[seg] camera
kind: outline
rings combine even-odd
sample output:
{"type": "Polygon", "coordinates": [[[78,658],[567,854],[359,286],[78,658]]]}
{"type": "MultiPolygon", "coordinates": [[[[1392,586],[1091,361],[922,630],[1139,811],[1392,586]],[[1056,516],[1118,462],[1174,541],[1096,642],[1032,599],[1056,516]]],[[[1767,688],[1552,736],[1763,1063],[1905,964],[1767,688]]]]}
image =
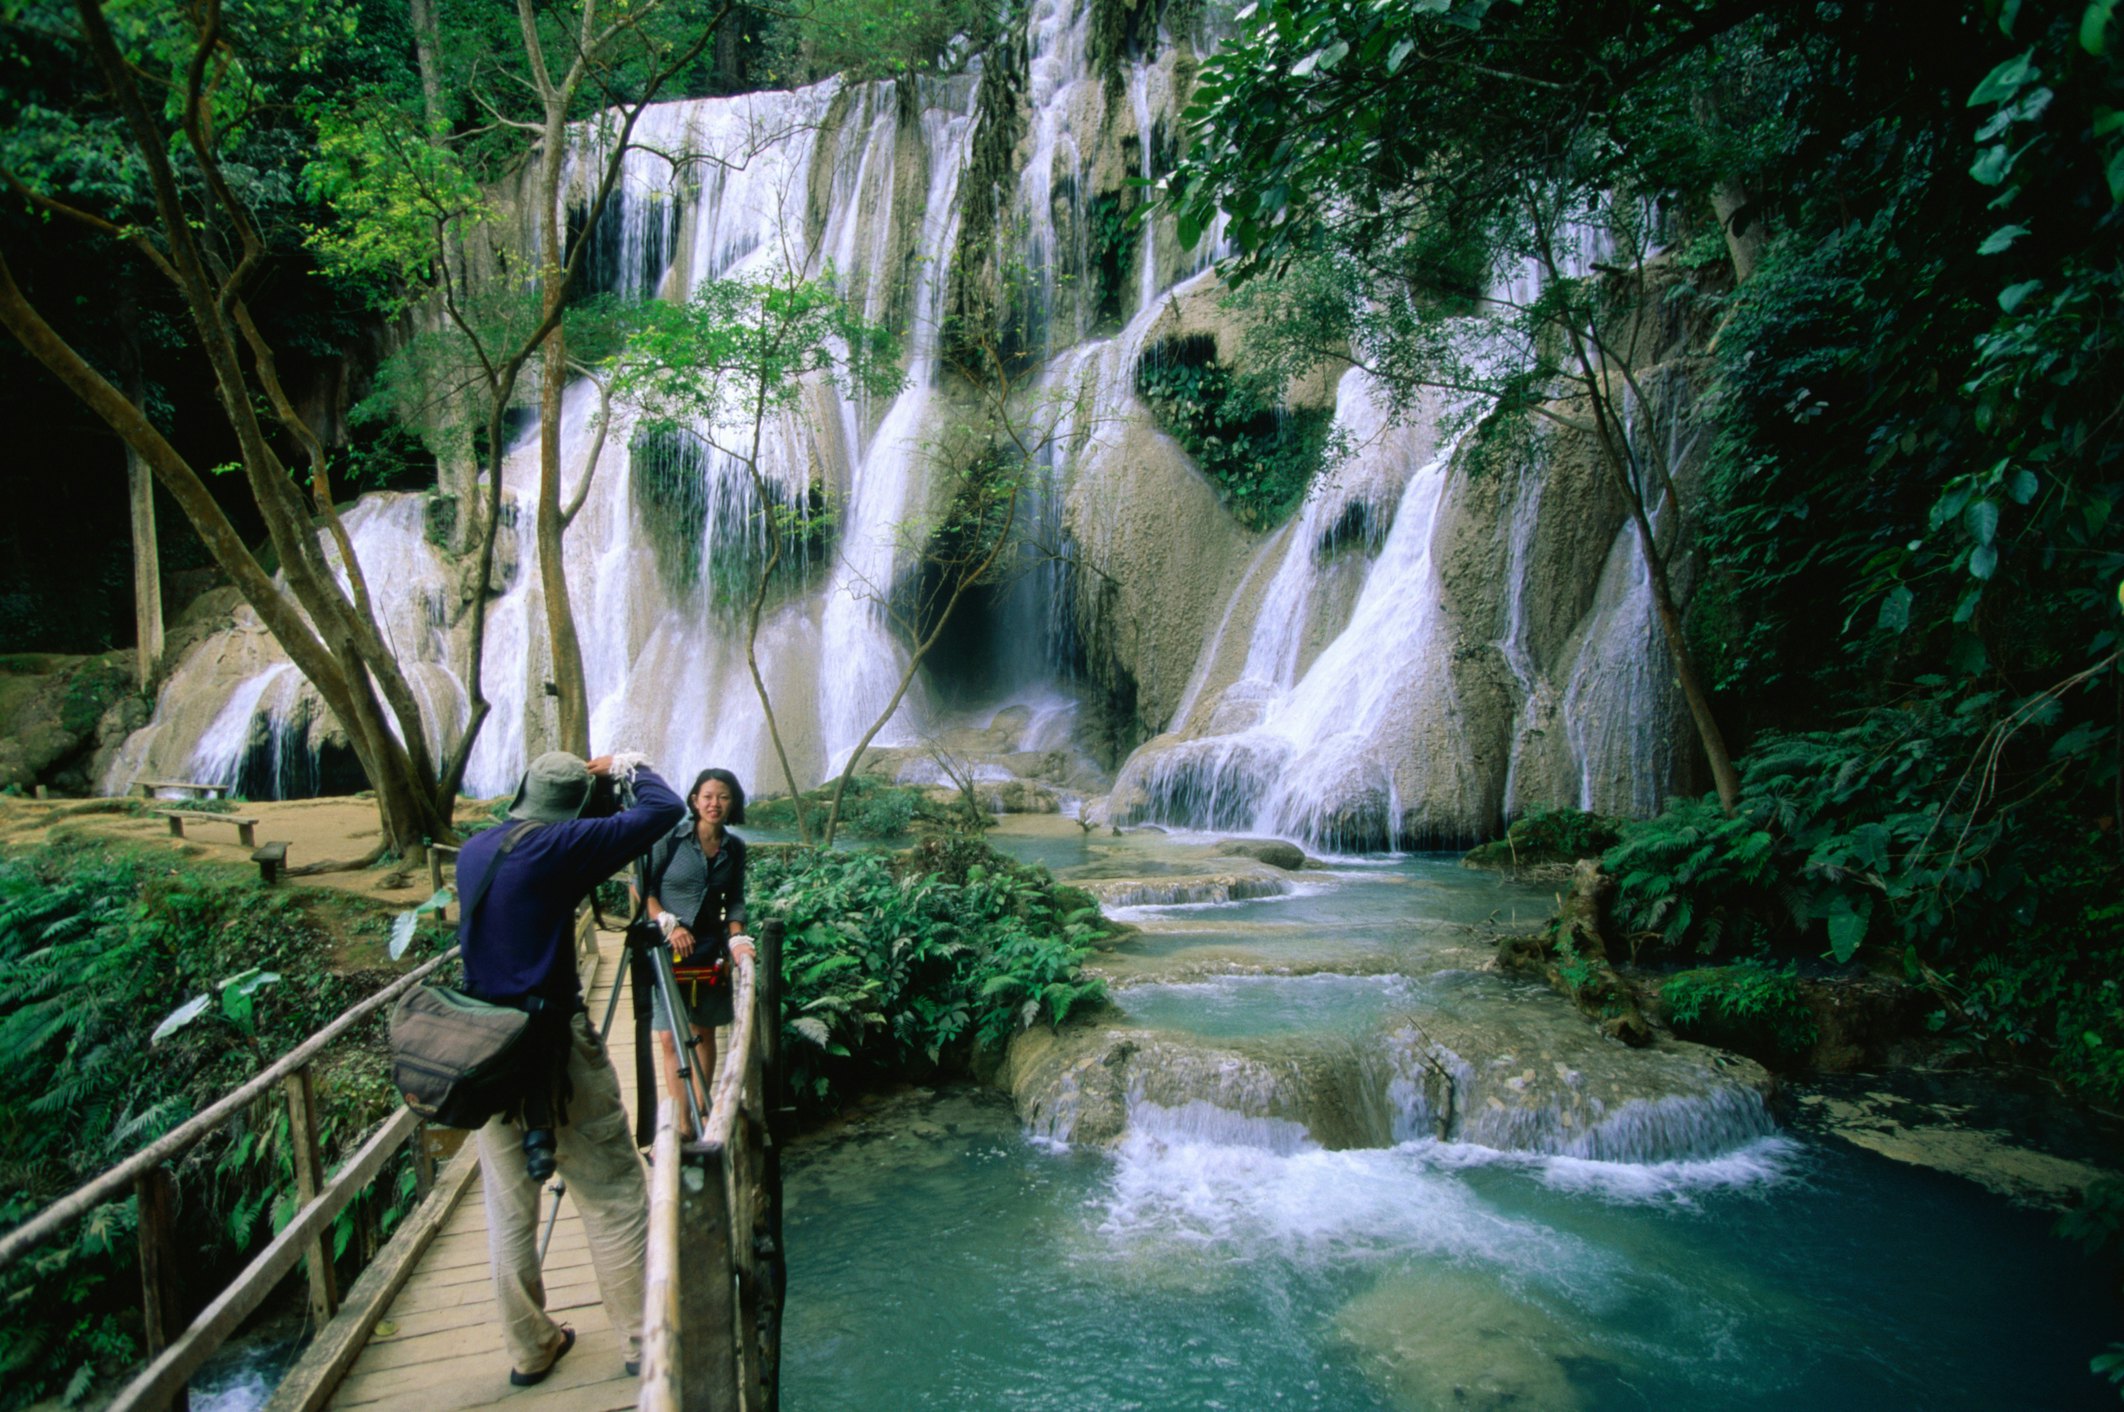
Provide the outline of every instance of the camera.
{"type": "Polygon", "coordinates": [[[613,775],[593,776],[590,789],[577,817],[592,819],[611,817],[632,806],[634,802],[634,791],[631,779],[613,775]]]}
{"type": "Polygon", "coordinates": [[[521,1141],[527,1175],[536,1182],[543,1182],[552,1176],[556,1169],[557,1134],[551,1127],[534,1127],[526,1130],[521,1141]]]}

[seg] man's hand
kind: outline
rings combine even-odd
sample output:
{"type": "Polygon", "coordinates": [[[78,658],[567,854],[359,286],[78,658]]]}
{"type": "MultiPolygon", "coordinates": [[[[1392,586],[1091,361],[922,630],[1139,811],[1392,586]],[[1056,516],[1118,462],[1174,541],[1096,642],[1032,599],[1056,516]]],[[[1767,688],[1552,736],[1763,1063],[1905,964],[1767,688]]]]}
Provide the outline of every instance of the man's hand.
{"type": "Polygon", "coordinates": [[[605,777],[611,773],[613,762],[613,756],[607,754],[588,761],[586,767],[589,773],[595,777],[605,777]]]}

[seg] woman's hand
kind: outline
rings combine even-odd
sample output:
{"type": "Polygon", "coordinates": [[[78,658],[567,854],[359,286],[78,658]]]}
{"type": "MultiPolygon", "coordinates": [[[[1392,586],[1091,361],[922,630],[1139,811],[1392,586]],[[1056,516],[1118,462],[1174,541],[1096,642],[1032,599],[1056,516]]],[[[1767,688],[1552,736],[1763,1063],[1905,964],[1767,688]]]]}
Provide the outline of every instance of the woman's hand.
{"type": "Polygon", "coordinates": [[[690,956],[696,945],[696,939],[689,929],[682,924],[672,926],[668,934],[676,958],[682,960],[690,956]]]}
{"type": "Polygon", "coordinates": [[[729,947],[733,960],[750,962],[756,953],[753,937],[743,933],[734,933],[730,939],[729,947]]]}

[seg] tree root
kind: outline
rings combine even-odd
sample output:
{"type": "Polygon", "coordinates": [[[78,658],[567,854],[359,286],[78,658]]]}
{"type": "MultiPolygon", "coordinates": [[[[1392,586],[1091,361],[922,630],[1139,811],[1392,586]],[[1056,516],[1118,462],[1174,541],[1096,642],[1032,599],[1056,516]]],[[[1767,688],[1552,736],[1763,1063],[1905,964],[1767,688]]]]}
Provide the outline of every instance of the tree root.
{"type": "Polygon", "coordinates": [[[292,877],[365,870],[372,867],[384,857],[387,851],[387,844],[379,843],[369,852],[358,859],[337,861],[329,860],[289,867],[284,870],[286,876],[292,877]]]}

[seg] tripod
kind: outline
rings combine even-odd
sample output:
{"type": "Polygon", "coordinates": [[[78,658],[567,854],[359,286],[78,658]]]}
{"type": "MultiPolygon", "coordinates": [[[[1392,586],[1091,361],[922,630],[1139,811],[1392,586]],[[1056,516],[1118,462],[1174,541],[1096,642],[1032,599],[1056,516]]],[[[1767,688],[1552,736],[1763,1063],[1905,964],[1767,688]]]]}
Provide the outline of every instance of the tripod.
{"type": "MultiPolygon", "coordinates": [[[[598,1034],[601,1041],[608,1039],[618,1009],[622,978],[634,971],[634,963],[639,962],[647,973],[653,995],[661,998],[666,1016],[671,1022],[677,1060],[678,1086],[684,1097],[696,1136],[707,1131],[707,1115],[692,1079],[697,1042],[692,1036],[688,1016],[673,969],[673,949],[668,939],[641,926],[629,925],[625,932],[627,955],[619,976],[615,978],[598,1034]]],[[[550,1187],[555,1200],[539,1242],[539,1258],[542,1264],[557,1224],[561,1198],[566,1194],[566,1180],[557,1177],[550,1187]]]]}

